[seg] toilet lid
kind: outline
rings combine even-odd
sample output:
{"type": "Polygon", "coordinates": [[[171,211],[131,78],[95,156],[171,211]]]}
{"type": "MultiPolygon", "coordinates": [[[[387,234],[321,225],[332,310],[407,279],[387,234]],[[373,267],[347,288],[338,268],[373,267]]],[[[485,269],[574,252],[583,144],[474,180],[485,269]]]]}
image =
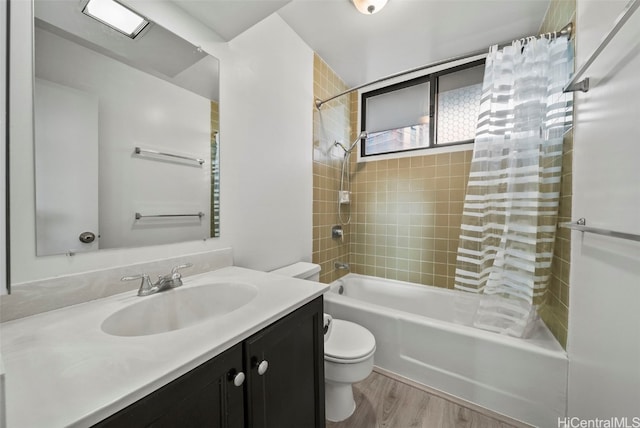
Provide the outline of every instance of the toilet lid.
{"type": "Polygon", "coordinates": [[[347,321],[334,318],[332,321],[333,325],[328,339],[324,344],[324,350],[325,356],[345,360],[349,360],[361,358],[371,353],[375,350],[375,339],[372,333],[365,328],[357,324],[347,321]]]}

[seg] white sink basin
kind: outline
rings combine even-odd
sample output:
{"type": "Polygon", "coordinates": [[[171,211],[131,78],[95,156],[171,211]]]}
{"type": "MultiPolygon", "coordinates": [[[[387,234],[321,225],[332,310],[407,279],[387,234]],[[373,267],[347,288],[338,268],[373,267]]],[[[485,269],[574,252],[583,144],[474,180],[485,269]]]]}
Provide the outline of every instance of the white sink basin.
{"type": "Polygon", "coordinates": [[[256,297],[258,290],[255,286],[241,283],[214,283],[206,285],[172,289],[149,296],[139,297],[140,301],[118,311],[107,317],[101,325],[101,329],[108,334],[118,336],[144,336],[168,332],[192,326],[229,313],[247,304],[256,297]]]}

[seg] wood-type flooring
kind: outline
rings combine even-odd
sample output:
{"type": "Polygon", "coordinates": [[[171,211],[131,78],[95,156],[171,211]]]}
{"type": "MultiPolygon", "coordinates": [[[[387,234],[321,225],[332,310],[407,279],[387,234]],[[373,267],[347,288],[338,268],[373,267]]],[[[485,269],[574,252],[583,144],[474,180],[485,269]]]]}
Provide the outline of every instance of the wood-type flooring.
{"type": "Polygon", "coordinates": [[[347,419],[338,423],[327,421],[327,428],[516,428],[527,426],[517,422],[509,423],[506,418],[478,408],[472,409],[449,399],[438,396],[390,377],[375,370],[371,375],[361,382],[354,384],[354,396],[356,403],[356,411],[347,419]]]}

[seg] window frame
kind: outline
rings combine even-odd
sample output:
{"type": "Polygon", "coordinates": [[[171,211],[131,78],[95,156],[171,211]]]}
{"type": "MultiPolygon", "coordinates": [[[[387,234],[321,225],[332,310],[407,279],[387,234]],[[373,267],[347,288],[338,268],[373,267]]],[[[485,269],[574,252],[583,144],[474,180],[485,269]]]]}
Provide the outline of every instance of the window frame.
{"type": "Polygon", "coordinates": [[[411,79],[375,89],[360,94],[360,132],[366,131],[366,102],[368,98],[403,89],[427,82],[429,82],[429,137],[428,146],[370,154],[365,154],[366,138],[361,139],[359,158],[364,159],[372,158],[376,156],[391,155],[433,149],[456,146],[474,143],[474,139],[439,144],[437,143],[438,97],[438,85],[439,77],[466,69],[484,65],[487,57],[446,68],[420,76],[411,79]]]}

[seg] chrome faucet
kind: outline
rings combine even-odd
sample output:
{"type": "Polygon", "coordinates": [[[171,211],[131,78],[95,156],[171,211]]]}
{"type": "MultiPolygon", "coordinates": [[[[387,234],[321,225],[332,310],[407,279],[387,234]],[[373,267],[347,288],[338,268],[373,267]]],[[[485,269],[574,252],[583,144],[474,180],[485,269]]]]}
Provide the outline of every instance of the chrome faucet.
{"type": "Polygon", "coordinates": [[[143,274],[132,276],[126,276],[121,278],[121,281],[127,281],[141,279],[141,283],[138,292],[138,296],[145,296],[157,293],[169,289],[178,287],[183,285],[182,276],[179,270],[185,268],[191,267],[192,263],[188,263],[176,266],[171,269],[171,273],[166,275],[159,275],[157,283],[152,283],[149,276],[147,274],[143,274]]]}

